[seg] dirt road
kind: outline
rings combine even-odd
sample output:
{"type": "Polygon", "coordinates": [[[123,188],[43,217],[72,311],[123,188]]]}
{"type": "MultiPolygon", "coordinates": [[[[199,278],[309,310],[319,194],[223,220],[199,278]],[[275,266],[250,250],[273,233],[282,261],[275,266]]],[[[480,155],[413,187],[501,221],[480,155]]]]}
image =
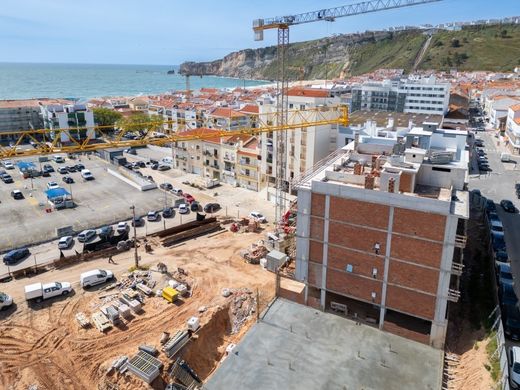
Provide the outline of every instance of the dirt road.
{"type": "MultiPolygon", "coordinates": [[[[204,378],[212,372],[223,355],[226,346],[231,342],[235,343],[250,325],[253,318],[236,334],[231,334],[231,311],[229,307],[233,302],[233,296],[224,299],[221,294],[222,288],[248,288],[253,291],[259,290],[260,300],[265,303],[274,295],[274,275],[257,266],[244,263],[238,254],[240,250],[263,237],[259,234],[251,233],[235,234],[227,232],[210,238],[200,237],[175,248],[155,248],[152,254],[142,253],[142,263],[153,265],[160,261],[166,264],[169,270],[183,267],[192,281],[193,295],[178,304],[169,304],[160,297],[147,298],[144,304],[144,314],[137,315],[126,323],[103,334],[95,329],[80,329],[73,316],[79,311],[90,314],[101,305],[100,291],[85,292],[78,287],[79,274],[86,270],[99,267],[112,269],[119,278],[133,263],[133,256],[130,252],[114,257],[116,264],[109,266],[105,260],[94,261],[46,273],[32,279],[24,279],[0,285],[0,289],[13,296],[17,306],[0,314],[0,387],[7,389],[26,389],[31,385],[37,385],[39,390],[48,389],[81,389],[108,388],[107,383],[117,384],[119,389],[145,389],[150,387],[133,376],[117,374],[107,374],[108,367],[118,356],[135,354],[138,346],[144,344],[159,346],[159,340],[163,331],[173,332],[185,327],[187,319],[195,315],[200,316],[203,326],[200,339],[190,342],[186,348],[186,359],[204,378]],[[38,281],[71,281],[76,293],[68,298],[51,300],[30,308],[23,300],[23,286],[38,281]],[[208,309],[200,315],[197,309],[205,305],[208,309]],[[201,354],[206,358],[198,361],[201,354]]],[[[159,379],[151,386],[158,389],[164,383],[159,379]]],[[[162,353],[160,357],[167,369],[169,361],[162,353]]]]}

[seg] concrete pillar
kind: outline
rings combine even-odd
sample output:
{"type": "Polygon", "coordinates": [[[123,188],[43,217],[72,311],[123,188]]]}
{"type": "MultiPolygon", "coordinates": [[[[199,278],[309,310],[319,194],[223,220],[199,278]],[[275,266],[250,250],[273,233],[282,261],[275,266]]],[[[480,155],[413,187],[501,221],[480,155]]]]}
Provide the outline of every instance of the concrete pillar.
{"type": "Polygon", "coordinates": [[[385,254],[384,271],[382,288],[381,297],[380,318],[379,323],[379,329],[383,328],[385,314],[386,312],[386,298],[388,278],[389,268],[389,264],[391,252],[391,243],[393,226],[394,212],[394,207],[390,207],[389,209],[388,228],[385,254]]]}
{"type": "Polygon", "coordinates": [[[324,221],[323,244],[322,267],[322,284],[320,304],[322,310],[325,310],[326,298],[326,284],[327,276],[328,254],[328,247],[329,225],[329,221],[330,199],[330,195],[326,195],[325,200],[324,221]]]}

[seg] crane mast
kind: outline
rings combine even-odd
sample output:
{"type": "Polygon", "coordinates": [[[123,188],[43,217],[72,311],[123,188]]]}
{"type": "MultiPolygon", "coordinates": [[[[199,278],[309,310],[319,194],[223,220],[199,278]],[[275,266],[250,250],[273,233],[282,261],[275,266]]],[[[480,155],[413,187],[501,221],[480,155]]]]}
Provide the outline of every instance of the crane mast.
{"type": "MultiPolygon", "coordinates": [[[[278,59],[276,104],[277,110],[276,118],[278,127],[284,129],[287,124],[288,100],[287,92],[288,88],[287,67],[287,51],[289,43],[289,26],[320,21],[334,22],[337,18],[357,15],[442,1],[443,0],[371,0],[348,5],[292,15],[263,19],[257,19],[253,21],[253,28],[255,40],[261,42],[264,38],[264,30],[277,29],[278,33],[277,60],[278,59]]],[[[275,170],[276,174],[276,209],[275,214],[276,222],[280,221],[286,209],[286,198],[285,194],[288,188],[288,184],[286,176],[287,152],[287,134],[285,129],[277,133],[275,170]]]]}

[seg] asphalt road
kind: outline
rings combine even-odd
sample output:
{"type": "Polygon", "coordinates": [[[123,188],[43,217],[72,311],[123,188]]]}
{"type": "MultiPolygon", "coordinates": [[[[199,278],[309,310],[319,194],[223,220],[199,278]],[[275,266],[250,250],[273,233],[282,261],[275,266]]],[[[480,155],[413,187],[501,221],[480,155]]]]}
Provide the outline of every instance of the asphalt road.
{"type": "MultiPolygon", "coordinates": [[[[517,213],[511,213],[505,212],[499,204],[501,200],[506,199],[511,200],[519,210],[520,208],[520,201],[516,196],[515,187],[515,183],[520,181],[520,158],[513,156],[516,163],[504,163],[500,161],[500,155],[504,148],[496,146],[497,140],[492,133],[487,132],[485,133],[478,133],[478,137],[484,139],[484,146],[488,159],[492,171],[487,174],[478,174],[472,169],[469,182],[469,189],[479,189],[482,195],[494,201],[497,207],[497,212],[503,224],[508,255],[511,261],[511,266],[514,277],[516,281],[515,286],[516,295],[520,297],[520,215],[517,213]]],[[[473,167],[476,167],[475,155],[472,160],[473,167]]]]}

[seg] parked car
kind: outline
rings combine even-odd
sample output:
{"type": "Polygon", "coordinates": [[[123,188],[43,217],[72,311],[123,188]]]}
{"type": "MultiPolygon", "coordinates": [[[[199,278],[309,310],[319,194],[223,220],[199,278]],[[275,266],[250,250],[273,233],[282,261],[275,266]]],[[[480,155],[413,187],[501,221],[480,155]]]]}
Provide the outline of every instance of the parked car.
{"type": "Polygon", "coordinates": [[[24,287],[25,296],[25,300],[29,301],[33,300],[37,302],[40,302],[45,299],[51,298],[56,296],[67,295],[72,292],[72,288],[70,283],[66,282],[54,282],[45,284],[39,283],[35,283],[24,287]]]}
{"type": "Polygon", "coordinates": [[[145,222],[143,218],[139,216],[136,216],[132,221],[132,226],[141,227],[139,226],[144,226],[145,222]]]}
{"type": "Polygon", "coordinates": [[[166,183],[161,183],[159,187],[162,189],[169,191],[169,190],[173,189],[173,187],[171,183],[170,183],[164,182],[166,183]]]}
{"type": "Polygon", "coordinates": [[[217,211],[221,208],[220,204],[216,203],[209,203],[204,206],[204,212],[209,213],[213,213],[217,211]]]}
{"type": "Polygon", "coordinates": [[[85,169],[85,166],[83,164],[79,163],[75,165],[76,170],[79,172],[80,172],[85,169]]]}
{"type": "Polygon", "coordinates": [[[515,306],[518,302],[518,299],[516,295],[512,284],[507,284],[507,283],[501,285],[498,290],[499,300],[502,307],[509,305],[515,306]]]}
{"type": "Polygon", "coordinates": [[[500,219],[497,213],[495,212],[489,212],[488,214],[488,218],[490,222],[495,221],[500,221],[500,219]]]}
{"type": "Polygon", "coordinates": [[[200,210],[200,206],[201,207],[199,202],[195,201],[191,203],[190,207],[191,211],[196,212],[198,212],[200,210]]]}
{"type": "Polygon", "coordinates": [[[505,211],[509,213],[514,213],[516,212],[516,208],[513,203],[509,200],[502,200],[500,203],[501,206],[504,210],[505,211]]]}
{"type": "Polygon", "coordinates": [[[9,184],[14,182],[12,177],[8,174],[4,174],[1,178],[4,183],[9,184]]]}
{"type": "Polygon", "coordinates": [[[136,161],[134,164],[134,165],[139,167],[140,168],[145,168],[146,166],[145,162],[141,161],[136,161]]]}
{"type": "Polygon", "coordinates": [[[73,166],[68,166],[66,167],[69,173],[73,173],[78,171],[77,170],[76,166],[72,165],[73,166]]]}
{"type": "Polygon", "coordinates": [[[87,242],[89,241],[96,236],[96,231],[91,229],[89,229],[82,231],[78,236],[78,241],[81,242],[87,242]]]}
{"type": "Polygon", "coordinates": [[[46,165],[43,165],[43,171],[46,171],[50,173],[55,172],[55,171],[52,165],[48,164],[44,164],[46,165]]]}
{"type": "Polygon", "coordinates": [[[65,160],[62,156],[57,155],[53,156],[53,158],[54,162],[59,163],[64,163],[65,161],[65,160]]]}
{"type": "Polygon", "coordinates": [[[10,161],[5,161],[3,164],[4,168],[10,170],[15,169],[15,168],[14,164],[10,161]]]}
{"type": "Polygon", "coordinates": [[[47,186],[47,189],[54,189],[59,188],[59,184],[58,186],[57,182],[51,181],[52,182],[48,182],[46,186],[47,186]]]}
{"type": "Polygon", "coordinates": [[[124,152],[125,153],[132,155],[137,155],[137,151],[135,149],[131,149],[131,148],[129,149],[125,149],[124,152]]]}
{"type": "Polygon", "coordinates": [[[16,189],[11,191],[11,196],[15,199],[17,200],[24,199],[24,197],[23,193],[19,190],[16,189]]]}
{"type": "Polygon", "coordinates": [[[21,248],[19,249],[15,249],[10,251],[4,255],[3,260],[4,264],[8,265],[12,265],[29,256],[30,252],[28,248],[21,248]]]}
{"type": "Polygon", "coordinates": [[[256,211],[251,211],[249,215],[250,217],[258,222],[262,223],[266,223],[267,221],[267,220],[261,213],[256,211]]]}
{"type": "Polygon", "coordinates": [[[507,337],[513,340],[520,340],[520,312],[517,305],[506,305],[503,310],[504,314],[503,317],[504,330],[506,337],[507,337]]]}
{"type": "Polygon", "coordinates": [[[158,221],[159,217],[159,213],[156,211],[149,211],[147,215],[147,220],[150,221],[158,221]]]}
{"type": "Polygon", "coordinates": [[[116,229],[117,233],[122,234],[128,231],[129,231],[130,228],[127,222],[119,222],[116,229]]]}
{"type": "Polygon", "coordinates": [[[506,246],[504,233],[502,232],[491,232],[492,245],[493,251],[497,252],[500,251],[506,251],[506,246]]]}
{"type": "Polygon", "coordinates": [[[41,174],[43,177],[49,177],[51,176],[50,172],[43,170],[42,169],[41,174]]]}
{"type": "Polygon", "coordinates": [[[520,388],[520,346],[511,346],[509,349],[509,368],[510,383],[512,388],[520,388]]]}
{"type": "Polygon", "coordinates": [[[501,263],[510,263],[507,252],[503,251],[496,251],[498,252],[494,252],[494,257],[496,265],[500,264],[501,263]]]}
{"type": "Polygon", "coordinates": [[[80,275],[80,284],[83,288],[103,283],[110,280],[114,278],[113,272],[109,270],[97,269],[85,272],[80,275]]]}
{"type": "Polygon", "coordinates": [[[145,179],[151,182],[154,182],[154,178],[152,176],[148,175],[147,176],[143,176],[145,179]]]}
{"type": "Polygon", "coordinates": [[[109,225],[108,225],[99,229],[98,233],[97,233],[100,238],[107,238],[113,235],[113,227],[109,225]]]}
{"type": "Polygon", "coordinates": [[[170,169],[172,168],[168,165],[164,164],[159,164],[157,169],[160,171],[165,171],[170,169]]]}
{"type": "Polygon", "coordinates": [[[65,167],[59,167],[58,170],[59,173],[62,174],[68,174],[69,172],[67,168],[65,167]]]}
{"type": "Polygon", "coordinates": [[[58,248],[61,249],[67,249],[72,245],[73,241],[73,237],[71,236],[64,236],[63,238],[62,236],[58,242],[58,248]]]}
{"type": "Polygon", "coordinates": [[[152,170],[158,170],[159,164],[157,163],[152,163],[150,167],[151,167],[152,170]]]}
{"type": "Polygon", "coordinates": [[[62,179],[65,183],[70,184],[74,183],[74,179],[72,177],[68,176],[64,176],[62,179]]]}
{"type": "Polygon", "coordinates": [[[178,209],[180,214],[185,214],[189,213],[189,209],[187,204],[183,203],[179,205],[178,209]]]}
{"type": "Polygon", "coordinates": [[[191,195],[188,193],[183,193],[183,196],[186,201],[191,204],[191,203],[195,201],[195,198],[191,195]]]}
{"type": "Polygon", "coordinates": [[[499,286],[505,283],[513,284],[513,276],[511,272],[510,264],[506,263],[501,263],[496,266],[496,276],[497,282],[499,286]]]}
{"type": "Polygon", "coordinates": [[[2,292],[0,292],[0,310],[4,310],[13,304],[13,300],[12,297],[2,292]]]}
{"type": "Polygon", "coordinates": [[[491,220],[490,223],[490,227],[491,231],[498,232],[502,232],[504,231],[502,222],[499,220],[491,220]]]}
{"type": "Polygon", "coordinates": [[[172,207],[165,207],[162,212],[162,216],[165,218],[170,218],[174,216],[174,211],[172,207]]]}
{"type": "Polygon", "coordinates": [[[83,169],[81,172],[81,174],[84,180],[89,181],[89,180],[93,180],[95,179],[91,172],[87,169],[83,169]]]}
{"type": "Polygon", "coordinates": [[[130,170],[134,169],[133,168],[133,164],[131,163],[128,163],[124,164],[124,167],[130,170]]]}
{"type": "Polygon", "coordinates": [[[497,212],[496,205],[493,200],[487,198],[485,208],[487,213],[492,212],[497,212]]]}
{"type": "Polygon", "coordinates": [[[182,196],[183,195],[183,191],[181,189],[175,188],[173,188],[169,191],[173,194],[174,194],[178,196],[182,196]]]}

